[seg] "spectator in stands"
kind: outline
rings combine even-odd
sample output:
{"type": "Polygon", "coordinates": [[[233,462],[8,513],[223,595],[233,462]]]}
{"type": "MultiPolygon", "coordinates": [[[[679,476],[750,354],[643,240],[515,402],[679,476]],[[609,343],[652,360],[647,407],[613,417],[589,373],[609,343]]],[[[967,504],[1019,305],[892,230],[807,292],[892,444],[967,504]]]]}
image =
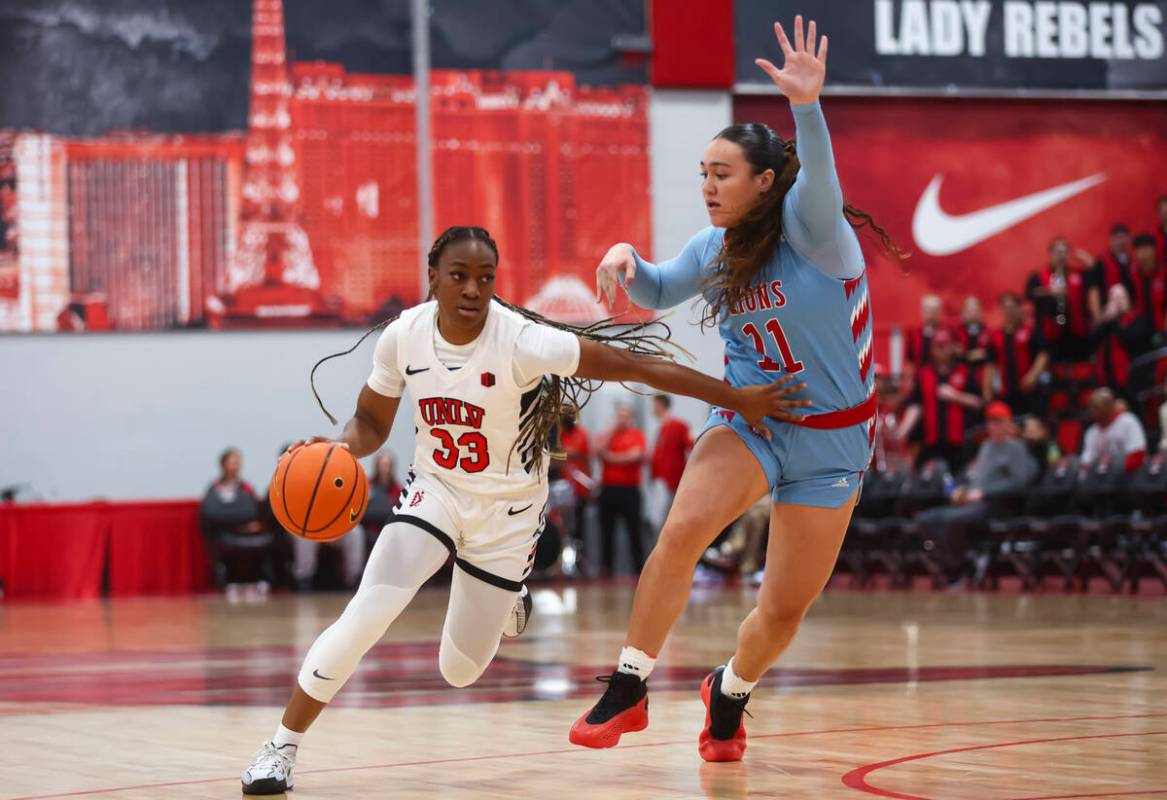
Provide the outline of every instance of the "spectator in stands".
{"type": "Polygon", "coordinates": [[[569,575],[581,571],[586,560],[585,545],[587,538],[587,511],[596,492],[596,483],[592,475],[592,444],[586,429],[572,416],[566,415],[560,420],[559,433],[559,443],[566,457],[560,471],[571,487],[574,500],[570,513],[564,515],[565,540],[564,545],[564,569],[569,575]]]}
{"type": "Polygon", "coordinates": [[[979,299],[974,296],[968,296],[963,303],[961,312],[962,322],[957,331],[958,344],[963,360],[969,365],[977,392],[982,394],[986,402],[991,399],[991,387],[987,380],[986,369],[990,362],[991,346],[991,333],[983,321],[983,310],[979,299]]]}
{"type": "Polygon", "coordinates": [[[1129,229],[1125,224],[1117,223],[1111,227],[1108,252],[1097,259],[1091,271],[1090,308],[1094,319],[1099,320],[1102,315],[1102,306],[1106,301],[1112,287],[1120,284],[1126,287],[1128,292],[1132,291],[1131,276],[1131,237],[1129,229]]]}
{"type": "Polygon", "coordinates": [[[1163,194],[1158,201],[1158,217],[1159,223],[1157,231],[1160,263],[1167,265],[1167,194],[1163,194]]]}
{"type": "Polygon", "coordinates": [[[1164,316],[1167,309],[1167,271],[1157,260],[1155,237],[1149,233],[1137,235],[1133,241],[1134,253],[1134,267],[1131,274],[1132,289],[1131,294],[1132,306],[1135,314],[1145,321],[1149,335],[1162,332],[1164,328],[1164,316]]]}
{"type": "Polygon", "coordinates": [[[646,455],[646,439],[642,431],[634,426],[631,408],[625,405],[617,405],[615,412],[615,421],[611,430],[600,438],[597,448],[603,465],[599,503],[601,527],[601,561],[606,575],[614,575],[616,566],[615,537],[617,521],[622,520],[626,531],[636,571],[640,571],[644,564],[643,526],[641,484],[642,465],[646,455]]]}
{"type": "Polygon", "coordinates": [[[584,559],[584,544],[586,537],[586,524],[587,510],[598,485],[592,476],[592,466],[591,447],[588,432],[574,417],[567,415],[561,419],[560,444],[566,456],[562,466],[562,475],[570,484],[575,500],[571,515],[563,521],[568,528],[566,539],[572,550],[572,568],[584,559]]]}
{"type": "Polygon", "coordinates": [[[1158,416],[1160,435],[1158,450],[1159,453],[1167,453],[1167,380],[1165,380],[1163,385],[1164,401],[1158,408],[1158,416]]]}
{"type": "Polygon", "coordinates": [[[1089,403],[1089,412],[1094,424],[1086,431],[1081,462],[1090,467],[1104,463],[1121,465],[1126,473],[1132,473],[1144,462],[1146,454],[1146,437],[1141,423],[1136,416],[1119,403],[1111,389],[1103,387],[1093,391],[1089,403]]]}
{"type": "Polygon", "coordinates": [[[1035,476],[1035,481],[1041,480],[1047,468],[1061,461],[1062,453],[1057,443],[1050,435],[1049,427],[1041,417],[1035,416],[1026,416],[1023,421],[1021,429],[1021,438],[1036,466],[1037,472],[1035,476]]]}
{"type": "Polygon", "coordinates": [[[1127,287],[1120,283],[1110,287],[1106,304],[1101,311],[1100,322],[1091,334],[1095,344],[1096,381],[1098,385],[1111,387],[1119,396],[1130,397],[1130,363],[1132,354],[1136,355],[1145,350],[1146,329],[1133,312],[1127,287]]]}
{"type": "Polygon", "coordinates": [[[656,394],[653,399],[653,414],[659,424],[658,432],[651,463],[651,478],[660,484],[663,498],[658,526],[662,526],[669,512],[690,452],[694,443],[687,423],[671,414],[671,398],[666,394],[656,394]]]}
{"type": "Polygon", "coordinates": [[[207,489],[201,504],[200,516],[206,548],[213,567],[216,584],[225,588],[229,600],[233,602],[242,597],[248,599],[265,596],[274,577],[273,535],[264,525],[262,508],[254,490],[241,476],[242,458],[240,451],[232,447],[223,451],[219,458],[220,475],[207,489]]]}
{"type": "Polygon", "coordinates": [[[737,570],[755,585],[761,585],[771,512],[771,504],[769,496],[763,496],[733,524],[728,535],[718,546],[708,548],[702,558],[702,563],[724,571],[737,570]]]}
{"type": "Polygon", "coordinates": [[[899,432],[901,437],[910,435],[918,422],[922,422],[921,447],[917,461],[920,465],[934,458],[944,459],[953,471],[959,470],[967,461],[966,437],[970,422],[970,412],[980,411],[984,404],[982,398],[970,391],[971,380],[968,367],[957,360],[954,337],[947,329],[938,329],[931,339],[932,355],[931,362],[922,368],[913,391],[908,400],[909,405],[899,432]]]}
{"type": "Polygon", "coordinates": [[[1024,443],[1017,437],[1011,409],[1002,401],[994,401],[985,412],[988,437],[981,445],[974,461],[967,473],[967,481],[955,487],[950,496],[951,505],[926,510],[917,515],[917,520],[926,534],[933,540],[937,559],[949,582],[954,583],[963,578],[967,565],[966,554],[967,531],[974,526],[983,524],[1000,504],[1021,494],[1036,475],[1037,468],[1024,443]]]}
{"type": "Polygon", "coordinates": [[[402,493],[402,486],[396,476],[395,457],[389,449],[383,449],[374,457],[374,468],[369,480],[369,501],[361,526],[365,532],[366,544],[370,551],[381,530],[391,517],[402,493]]]}
{"type": "Polygon", "coordinates": [[[1071,268],[1071,249],[1068,240],[1058,236],[1050,243],[1047,269],[1031,274],[1026,286],[1026,296],[1034,304],[1037,327],[1050,348],[1052,360],[1059,363],[1080,363],[1088,360],[1091,353],[1088,333],[1092,324],[1089,312],[1089,282],[1082,271],[1071,268]]]}
{"type": "Polygon", "coordinates": [[[990,339],[990,354],[993,362],[989,381],[997,387],[995,393],[1017,413],[1040,413],[1043,409],[1041,379],[1049,364],[1048,348],[1035,326],[1027,320],[1020,295],[1007,291],[998,299],[1003,321],[1002,327],[992,332],[990,339]]]}
{"type": "Polygon", "coordinates": [[[875,434],[873,444],[873,464],[875,469],[887,472],[892,472],[911,465],[913,459],[910,444],[905,437],[901,437],[898,432],[906,414],[901,390],[887,370],[882,364],[876,363],[874,367],[878,409],[875,421],[875,434]]]}
{"type": "Polygon", "coordinates": [[[942,321],[943,305],[940,297],[936,295],[926,295],[921,300],[920,305],[921,323],[919,327],[911,329],[907,332],[905,372],[910,379],[926,364],[931,363],[932,352],[931,341],[936,331],[947,328],[942,321]]]}

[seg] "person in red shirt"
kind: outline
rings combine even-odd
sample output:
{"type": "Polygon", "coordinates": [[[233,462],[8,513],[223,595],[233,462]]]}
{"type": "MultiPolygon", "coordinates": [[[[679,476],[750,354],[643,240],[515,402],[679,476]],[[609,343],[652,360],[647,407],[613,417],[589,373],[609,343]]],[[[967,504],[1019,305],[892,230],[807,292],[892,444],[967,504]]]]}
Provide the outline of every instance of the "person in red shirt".
{"type": "MultiPolygon", "coordinates": [[[[1043,338],[1050,346],[1052,359],[1058,363],[1076,364],[1088,360],[1091,352],[1088,334],[1093,323],[1090,314],[1089,292],[1093,279],[1081,270],[1071,268],[1071,245],[1065,237],[1057,237],[1050,243],[1047,269],[1031,274],[1026,287],[1026,298],[1034,303],[1037,325],[1043,338]]],[[[1083,263],[1092,263],[1089,254],[1080,251],[1074,256],[1083,263]]]]}
{"type": "Polygon", "coordinates": [[[569,537],[575,545],[577,553],[582,553],[582,546],[585,536],[586,508],[596,486],[591,469],[591,447],[588,432],[572,416],[564,416],[561,421],[560,436],[560,445],[566,455],[562,471],[572,488],[576,501],[572,523],[573,528],[569,533],[569,537]]]}
{"type": "Polygon", "coordinates": [[[671,415],[671,398],[665,394],[657,394],[653,400],[653,414],[660,424],[651,464],[651,478],[663,484],[664,500],[660,518],[662,525],[670,509],[681,479],[688,456],[694,444],[688,424],[682,420],[671,415]]]}
{"type": "Polygon", "coordinates": [[[992,374],[987,380],[996,387],[996,396],[1020,414],[1043,414],[1045,409],[1042,395],[1041,378],[1049,365],[1048,347],[1042,338],[1039,330],[1027,319],[1021,297],[1013,292],[1005,292],[998,300],[1003,322],[1001,327],[991,332],[989,348],[992,374]]]}
{"type": "Polygon", "coordinates": [[[992,398],[992,390],[989,370],[990,360],[990,332],[983,320],[983,311],[979,298],[969,295],[962,304],[961,323],[956,332],[959,351],[964,362],[969,366],[971,382],[970,392],[980,395],[987,404],[992,398]]]}
{"type": "Polygon", "coordinates": [[[1091,270],[1089,296],[1090,311],[1095,322],[1103,318],[1103,307],[1108,301],[1112,287],[1121,284],[1127,289],[1128,293],[1134,290],[1131,279],[1132,242],[1130,230],[1125,224],[1117,223],[1112,226],[1109,237],[1109,250],[1097,259],[1091,270]]]}
{"type": "Polygon", "coordinates": [[[919,326],[908,330],[906,338],[906,371],[910,373],[909,377],[913,377],[926,364],[931,363],[931,341],[935,331],[948,328],[943,321],[943,303],[938,295],[926,295],[921,299],[920,306],[921,322],[919,326]]]}
{"type": "Polygon", "coordinates": [[[957,359],[954,338],[947,330],[938,330],[932,339],[932,363],[924,366],[920,371],[899,435],[908,436],[919,420],[923,421],[922,444],[918,460],[921,465],[934,458],[943,458],[954,472],[962,468],[968,458],[967,433],[970,423],[969,412],[978,411],[984,406],[983,399],[970,391],[971,378],[968,366],[957,359]]]}
{"type": "Polygon", "coordinates": [[[643,433],[633,425],[632,410],[627,406],[617,405],[614,427],[597,442],[597,450],[603,465],[599,503],[601,526],[601,562],[605,574],[612,575],[615,571],[615,532],[618,519],[624,521],[637,574],[643,567],[645,558],[642,537],[642,514],[641,473],[647,447],[646,439],[643,433]]]}

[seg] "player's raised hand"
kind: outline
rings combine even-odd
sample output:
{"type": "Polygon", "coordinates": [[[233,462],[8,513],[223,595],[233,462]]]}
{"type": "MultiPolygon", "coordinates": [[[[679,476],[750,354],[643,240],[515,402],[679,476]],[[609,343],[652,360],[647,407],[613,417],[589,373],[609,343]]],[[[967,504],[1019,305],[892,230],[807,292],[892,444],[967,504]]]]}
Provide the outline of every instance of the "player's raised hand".
{"type": "Polygon", "coordinates": [[[617,288],[620,284],[621,276],[625,287],[632,285],[636,272],[636,263],[632,253],[632,247],[625,243],[613,245],[606,254],[597,268],[596,275],[596,300],[605,299],[610,311],[614,306],[617,288]]]}
{"type": "Polygon", "coordinates": [[[797,15],[794,22],[794,42],[792,46],[781,24],[776,22],[773,27],[785,60],[781,69],[766,59],[756,58],[755,63],[765,71],[792,104],[811,103],[818,99],[825,79],[828,40],[825,34],[816,44],[817,30],[816,23],[812,19],[804,37],[803,16],[797,15]]]}
{"type": "Polygon", "coordinates": [[[806,383],[793,383],[795,376],[787,375],[781,379],[772,383],[737,387],[736,392],[739,398],[735,408],[752,427],[758,430],[768,437],[768,431],[762,424],[763,417],[767,417],[788,422],[800,422],[806,417],[791,410],[810,406],[810,400],[790,399],[789,396],[806,388],[806,383]]]}

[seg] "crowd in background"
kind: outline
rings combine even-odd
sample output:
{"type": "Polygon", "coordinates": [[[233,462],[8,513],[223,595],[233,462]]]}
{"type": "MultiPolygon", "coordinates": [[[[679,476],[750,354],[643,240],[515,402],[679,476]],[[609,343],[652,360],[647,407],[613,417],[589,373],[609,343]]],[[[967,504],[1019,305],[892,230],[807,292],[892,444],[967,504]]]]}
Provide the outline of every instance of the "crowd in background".
{"type": "MultiPolygon", "coordinates": [[[[906,333],[899,373],[877,365],[878,410],[873,472],[932,471],[945,482],[946,503],[921,513],[919,521],[936,531],[937,558],[956,581],[963,555],[960,532],[992,514],[994,497],[1017,493],[1071,453],[1086,467],[1135,472],[1151,452],[1167,451],[1167,195],[1158,202],[1159,230],[1133,235],[1126,224],[1113,225],[1105,252],[1097,256],[1058,236],[1049,245],[1046,264],[1022,286],[997,298],[999,325],[989,326],[978,297],[965,298],[957,319],[949,318],[939,296],[922,298],[920,324],[906,333]]],[[[672,415],[670,397],[658,394],[652,401],[659,432],[651,449],[629,406],[617,405],[607,427],[594,436],[574,419],[563,419],[560,430],[562,456],[551,468],[547,527],[535,559],[538,574],[601,577],[639,571],[679,484],[693,440],[688,424],[672,415]],[[657,511],[647,512],[645,466],[657,511]]],[[[241,455],[231,448],[222,455],[220,478],[209,487],[203,501],[204,534],[218,583],[237,595],[245,584],[260,595],[279,584],[298,589],[352,587],[400,493],[392,454],[383,450],[374,460],[369,507],[361,526],[332,544],[310,542],[284,533],[254,489],[240,478],[241,455]],[[330,553],[330,577],[321,575],[321,553],[330,553]]],[[[759,582],[763,569],[770,507],[764,498],[713,543],[698,571],[737,572],[759,582]]]]}
{"type": "MultiPolygon", "coordinates": [[[[1159,201],[1160,231],[1133,235],[1125,224],[1114,224],[1106,251],[1097,257],[1059,236],[1050,243],[1045,267],[1031,274],[1022,292],[1007,292],[998,299],[1000,325],[986,326],[980,301],[971,295],[963,302],[958,320],[946,318],[940,298],[928,295],[921,302],[921,322],[905,335],[905,362],[898,376],[878,368],[879,415],[875,467],[887,470],[908,461],[919,465],[939,457],[957,472],[969,464],[984,431],[985,411],[994,402],[1004,403],[1033,441],[1048,437],[1055,444],[1041,460],[1082,449],[1085,423],[1095,423],[1098,437],[1121,419],[1120,428],[1134,426],[1157,447],[1165,432],[1162,385],[1167,373],[1164,351],[1167,309],[1167,196],[1159,201]],[[1089,402],[1092,391],[1105,386],[1118,401],[1112,406],[1089,402]],[[1105,405],[1111,417],[1097,415],[1105,405]]],[[[1137,467],[1148,449],[1145,445],[1124,466],[1129,471],[1137,467]]]]}

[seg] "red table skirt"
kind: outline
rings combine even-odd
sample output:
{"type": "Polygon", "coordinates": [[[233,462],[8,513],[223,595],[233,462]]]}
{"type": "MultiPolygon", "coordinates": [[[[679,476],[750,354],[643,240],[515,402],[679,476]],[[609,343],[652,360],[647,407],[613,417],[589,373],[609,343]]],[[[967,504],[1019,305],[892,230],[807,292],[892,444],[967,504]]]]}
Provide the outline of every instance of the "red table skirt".
{"type": "Polygon", "coordinates": [[[210,586],[209,571],[200,533],[197,499],[172,501],[108,502],[61,504],[0,505],[0,574],[6,598],[74,599],[99,597],[107,570],[110,597],[187,594],[205,590],[210,586]]]}

